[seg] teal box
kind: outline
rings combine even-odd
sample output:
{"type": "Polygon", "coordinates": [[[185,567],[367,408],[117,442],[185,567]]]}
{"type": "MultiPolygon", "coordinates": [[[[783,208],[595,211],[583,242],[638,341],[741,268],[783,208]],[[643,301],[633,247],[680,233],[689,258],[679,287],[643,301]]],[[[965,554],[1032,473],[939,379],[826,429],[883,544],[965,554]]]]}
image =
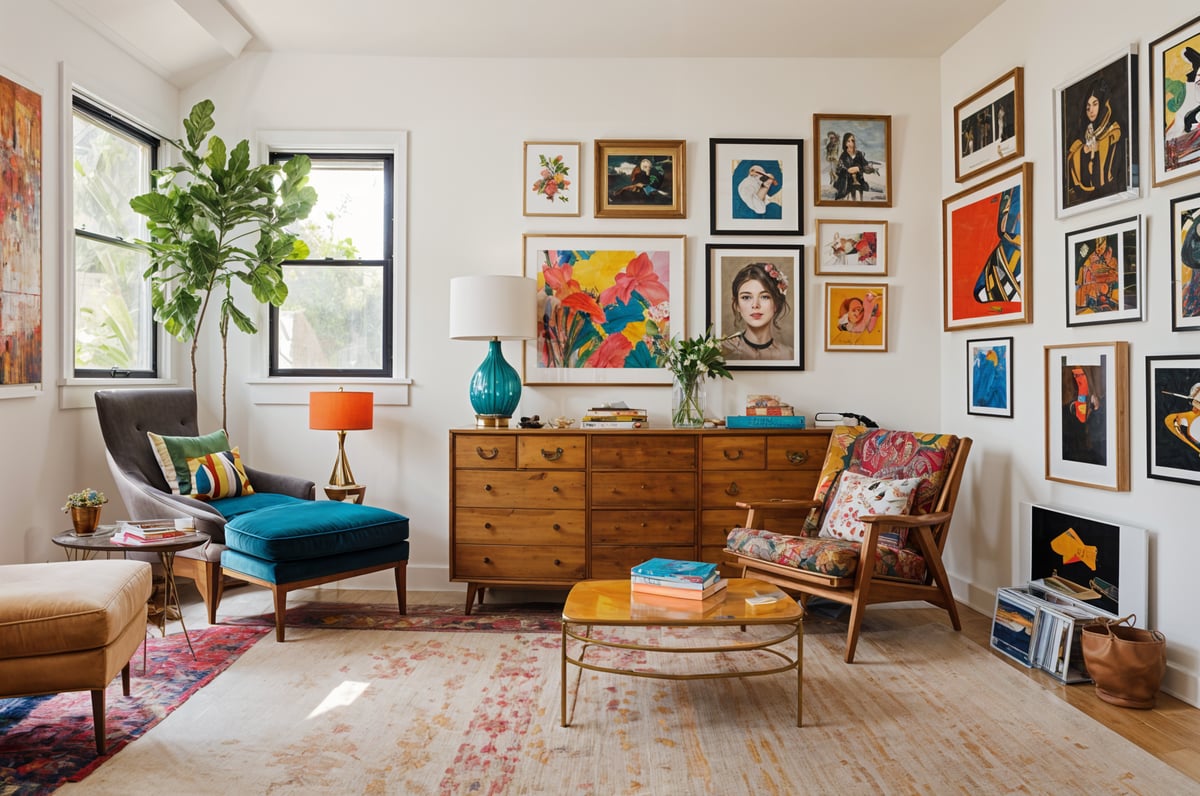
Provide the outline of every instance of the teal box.
{"type": "Polygon", "coordinates": [[[726,427],[731,429],[744,428],[783,428],[802,429],[806,428],[804,416],[726,416],[726,427]]]}

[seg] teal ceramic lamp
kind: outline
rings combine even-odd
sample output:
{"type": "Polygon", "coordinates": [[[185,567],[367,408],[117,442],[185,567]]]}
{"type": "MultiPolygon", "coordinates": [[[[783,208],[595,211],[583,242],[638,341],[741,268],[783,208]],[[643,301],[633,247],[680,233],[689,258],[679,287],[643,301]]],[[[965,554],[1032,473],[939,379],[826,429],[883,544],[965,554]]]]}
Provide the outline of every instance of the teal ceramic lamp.
{"type": "Polygon", "coordinates": [[[489,340],[488,354],[475,372],[470,383],[470,400],[479,427],[507,427],[520,399],[522,389],[520,374],[504,359],[500,341],[532,339],[536,329],[536,281],[525,277],[496,275],[458,277],[451,280],[450,303],[450,338],[458,340],[489,340]]]}

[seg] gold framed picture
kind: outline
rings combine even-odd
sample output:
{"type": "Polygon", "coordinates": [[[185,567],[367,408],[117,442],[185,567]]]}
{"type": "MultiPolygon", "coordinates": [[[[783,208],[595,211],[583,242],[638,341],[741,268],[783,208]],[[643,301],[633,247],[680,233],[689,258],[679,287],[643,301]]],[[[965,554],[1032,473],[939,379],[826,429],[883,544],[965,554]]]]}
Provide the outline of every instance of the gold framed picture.
{"type": "Polygon", "coordinates": [[[596,140],[595,145],[595,197],[594,216],[598,218],[686,218],[686,140],[596,140]]]}

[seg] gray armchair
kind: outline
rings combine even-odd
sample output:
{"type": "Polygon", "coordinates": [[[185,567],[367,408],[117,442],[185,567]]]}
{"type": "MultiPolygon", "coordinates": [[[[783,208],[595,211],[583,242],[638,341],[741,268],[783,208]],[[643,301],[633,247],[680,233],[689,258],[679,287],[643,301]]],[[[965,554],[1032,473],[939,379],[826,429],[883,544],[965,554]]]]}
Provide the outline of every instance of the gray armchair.
{"type": "Polygon", "coordinates": [[[315,497],[315,482],[300,478],[244,468],[256,495],[220,502],[227,515],[205,501],[171,493],[147,437],[147,432],[175,436],[198,436],[197,401],[194,390],[177,389],[154,389],[103,390],[94,393],[98,417],[106,449],[107,460],[130,519],[194,518],[197,529],[211,536],[210,544],[180,552],[175,559],[174,574],[194,580],[205,603],[209,624],[214,624],[221,595],[221,554],[225,547],[225,524],[237,511],[266,507],[274,495],[311,500],[315,497]],[[235,502],[240,502],[240,509],[232,506],[235,502]]]}

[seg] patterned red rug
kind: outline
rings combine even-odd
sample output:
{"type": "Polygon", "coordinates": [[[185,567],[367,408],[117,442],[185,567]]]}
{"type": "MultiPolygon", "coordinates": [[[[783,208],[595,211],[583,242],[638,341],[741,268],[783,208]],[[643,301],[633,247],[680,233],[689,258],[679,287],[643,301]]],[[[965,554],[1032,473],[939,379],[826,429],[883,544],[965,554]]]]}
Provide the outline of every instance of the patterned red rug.
{"type": "Polygon", "coordinates": [[[0,795],[9,796],[50,793],[66,782],[81,780],[132,741],[148,731],[229,666],[269,629],[263,626],[219,626],[188,632],[197,657],[193,659],[182,633],[160,638],[151,631],[147,651],[147,671],[143,673],[141,652],[134,653],[130,697],[123,696],[119,676],[108,688],[106,713],[108,752],[97,757],[90,692],[75,692],[39,697],[0,699],[0,795]]]}
{"type": "MultiPolygon", "coordinates": [[[[458,632],[559,633],[561,629],[561,604],[530,603],[513,605],[487,604],[476,606],[470,615],[463,614],[460,606],[430,605],[409,605],[406,615],[400,615],[395,605],[360,604],[332,602],[316,602],[297,605],[286,610],[285,627],[316,627],[359,630],[458,632]]],[[[224,624],[274,628],[274,614],[264,615],[241,618],[221,618],[224,624]]]]}

